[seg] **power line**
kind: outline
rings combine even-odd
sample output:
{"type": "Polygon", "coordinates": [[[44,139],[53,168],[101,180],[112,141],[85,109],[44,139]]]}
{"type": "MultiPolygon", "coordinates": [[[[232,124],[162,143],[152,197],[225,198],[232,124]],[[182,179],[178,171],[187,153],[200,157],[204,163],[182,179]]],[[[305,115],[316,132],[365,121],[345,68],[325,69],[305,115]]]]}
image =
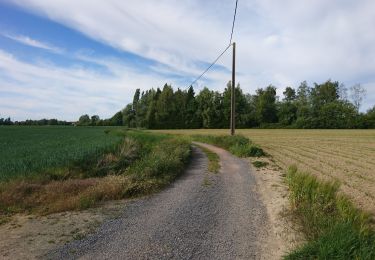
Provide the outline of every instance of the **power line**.
{"type": "Polygon", "coordinates": [[[223,54],[224,56],[224,53],[228,50],[231,45],[232,44],[228,45],[222,53],[213,61],[205,71],[192,82],[189,86],[189,87],[196,83],[213,65],[217,63],[216,62],[220,59],[223,54]]]}
{"type": "Polygon", "coordinates": [[[232,45],[232,40],[234,29],[235,22],[237,10],[238,2],[238,0],[236,0],[235,10],[234,13],[232,27],[231,31],[230,42],[229,44],[219,56],[209,65],[207,69],[203,71],[203,73],[198,76],[188,87],[192,86],[194,84],[200,79],[202,78],[205,73],[209,70],[210,70],[211,67],[216,64],[216,63],[224,54],[232,45]]]}
{"type": "Polygon", "coordinates": [[[234,29],[235,22],[237,10],[238,0],[236,0],[235,10],[233,20],[231,33],[229,45],[230,45],[232,44],[232,40],[234,29]]]}

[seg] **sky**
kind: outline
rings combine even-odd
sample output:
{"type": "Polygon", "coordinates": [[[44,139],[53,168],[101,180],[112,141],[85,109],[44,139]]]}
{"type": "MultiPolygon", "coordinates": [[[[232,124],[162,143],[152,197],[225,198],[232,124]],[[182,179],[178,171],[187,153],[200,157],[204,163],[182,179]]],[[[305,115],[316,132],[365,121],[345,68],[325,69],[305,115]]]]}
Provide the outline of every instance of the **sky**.
{"type": "MultiPolygon", "coordinates": [[[[98,115],[102,118],[108,118],[131,102],[136,88],[143,90],[160,87],[167,83],[176,88],[186,89],[193,80],[229,45],[235,0],[195,0],[183,1],[175,0],[141,1],[119,0],[0,0],[0,117],[10,117],[15,120],[50,118],[73,121],[83,114],[98,115]]],[[[375,104],[375,0],[239,0],[233,40],[237,43],[236,80],[245,92],[253,94],[257,88],[273,85],[277,87],[280,98],[286,86],[298,87],[305,79],[311,87],[314,82],[321,83],[329,79],[343,83],[349,87],[359,82],[366,90],[366,95],[360,111],[365,111],[375,104]]],[[[231,77],[231,53],[229,50],[210,71],[193,86],[197,93],[205,86],[213,90],[223,90],[231,77]]]]}

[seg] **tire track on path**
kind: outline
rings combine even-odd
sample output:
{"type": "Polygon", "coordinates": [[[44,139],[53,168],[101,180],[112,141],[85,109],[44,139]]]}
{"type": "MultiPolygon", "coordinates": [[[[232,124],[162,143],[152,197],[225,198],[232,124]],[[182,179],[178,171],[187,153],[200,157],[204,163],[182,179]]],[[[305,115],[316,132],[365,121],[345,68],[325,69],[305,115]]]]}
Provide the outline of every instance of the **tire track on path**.
{"type": "Polygon", "coordinates": [[[49,259],[196,259],[264,259],[261,248],[270,231],[266,210],[256,190],[255,178],[247,160],[237,158],[221,148],[199,143],[201,145],[217,153],[220,157],[221,168],[219,174],[209,174],[210,185],[203,185],[204,179],[207,174],[208,161],[204,153],[198,147],[193,147],[193,159],[183,175],[170,186],[158,194],[129,202],[123,213],[119,218],[105,222],[96,232],[82,240],[72,242],[46,256],[49,259]]]}

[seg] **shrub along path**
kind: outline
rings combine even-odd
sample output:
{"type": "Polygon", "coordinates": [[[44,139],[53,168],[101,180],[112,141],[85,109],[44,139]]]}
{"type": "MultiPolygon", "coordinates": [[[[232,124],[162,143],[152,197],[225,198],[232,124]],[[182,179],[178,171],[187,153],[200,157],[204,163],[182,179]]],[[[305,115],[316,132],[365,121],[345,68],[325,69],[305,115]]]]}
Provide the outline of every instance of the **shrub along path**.
{"type": "MultiPolygon", "coordinates": [[[[268,258],[261,248],[267,239],[270,231],[266,210],[257,193],[255,179],[247,161],[236,157],[224,150],[210,145],[199,144],[219,154],[221,165],[219,173],[215,174],[207,173],[208,160],[204,153],[198,148],[193,148],[193,160],[184,174],[168,188],[158,194],[130,202],[120,218],[104,223],[96,233],[82,240],[72,242],[47,256],[49,258],[73,258],[82,257],[86,259],[193,259],[241,259],[268,258]]],[[[268,254],[273,251],[269,249],[268,254]]]]}

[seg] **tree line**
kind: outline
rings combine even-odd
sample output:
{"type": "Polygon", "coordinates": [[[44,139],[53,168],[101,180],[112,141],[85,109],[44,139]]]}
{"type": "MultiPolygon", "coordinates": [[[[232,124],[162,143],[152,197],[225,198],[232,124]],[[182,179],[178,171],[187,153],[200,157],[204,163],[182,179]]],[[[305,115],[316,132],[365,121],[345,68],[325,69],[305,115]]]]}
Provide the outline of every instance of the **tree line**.
{"type": "Polygon", "coordinates": [[[0,125],[35,125],[39,126],[46,125],[73,125],[73,123],[72,122],[62,121],[55,119],[46,119],[34,120],[16,121],[13,122],[10,117],[6,118],[0,118],[0,125]]]}
{"type": "MultiPolygon", "coordinates": [[[[238,84],[235,89],[236,127],[241,128],[326,128],[330,129],[341,128],[375,128],[375,106],[364,113],[358,112],[366,91],[358,84],[348,88],[336,81],[329,80],[320,84],[315,83],[310,87],[305,81],[300,84],[298,88],[286,87],[281,98],[276,95],[276,87],[271,85],[256,90],[255,94],[248,94],[243,92],[238,84]]],[[[133,128],[162,129],[169,129],[220,128],[228,128],[230,120],[231,81],[222,92],[210,90],[206,87],[196,95],[192,86],[186,90],[174,90],[171,85],[165,84],[163,88],[152,89],[142,92],[138,88],[134,95],[133,102],[129,103],[123,110],[116,113],[113,117],[103,120],[96,115],[92,116],[84,115],[79,118],[78,125],[121,125],[133,128]]]]}

